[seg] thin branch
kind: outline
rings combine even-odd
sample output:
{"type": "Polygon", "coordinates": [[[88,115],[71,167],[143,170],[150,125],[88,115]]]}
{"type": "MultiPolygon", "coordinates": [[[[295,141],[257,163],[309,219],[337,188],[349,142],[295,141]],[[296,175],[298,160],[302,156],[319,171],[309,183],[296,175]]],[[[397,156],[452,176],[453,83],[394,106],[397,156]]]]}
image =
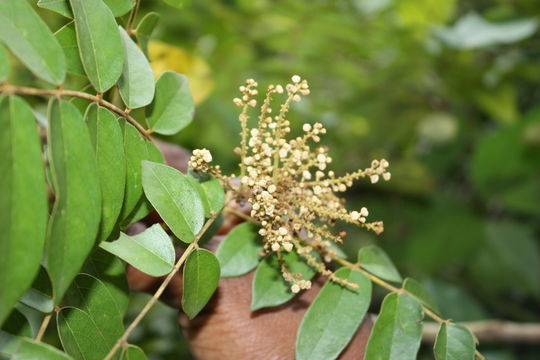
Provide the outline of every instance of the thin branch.
{"type": "Polygon", "coordinates": [[[44,316],[44,317],[37,334],[35,338],[35,341],[40,342],[42,339],[44,335],[52,317],[52,313],[49,313],[44,316]]]}
{"type": "Polygon", "coordinates": [[[146,138],[152,142],[152,139],[146,130],[137,121],[124,111],[113,104],[105,100],[99,95],[94,95],[79,91],[60,89],[62,88],[51,90],[22,86],[18,86],[7,84],[0,85],[0,93],[14,94],[34,96],[42,96],[44,97],[51,96],[59,98],[63,96],[74,97],[84,99],[99,104],[99,105],[108,109],[124,118],[132,125],[146,138]]]}
{"type": "MultiPolygon", "coordinates": [[[[540,343],[540,324],[536,323],[520,323],[498,320],[481,320],[483,321],[465,322],[458,323],[470,329],[481,343],[523,343],[536,344],[540,343]]],[[[439,324],[433,323],[425,323],[424,326],[422,341],[427,342],[432,342],[435,340],[439,330],[439,324]]]]}
{"type": "Polygon", "coordinates": [[[131,11],[129,16],[128,21],[126,25],[126,31],[129,33],[127,34],[131,33],[132,27],[135,20],[140,6],[141,0],[137,0],[135,5],[133,9],[131,11]]]}
{"type": "Polygon", "coordinates": [[[144,307],[125,331],[123,335],[120,337],[104,359],[105,360],[111,360],[115,354],[122,345],[127,343],[129,336],[148,312],[158,300],[174,276],[179,270],[191,252],[198,247],[198,241],[223,210],[223,208],[214,214],[204,225],[197,235],[195,239],[188,247],[174,266],[172,270],[168,275],[149,301],[148,301],[144,307]]]}

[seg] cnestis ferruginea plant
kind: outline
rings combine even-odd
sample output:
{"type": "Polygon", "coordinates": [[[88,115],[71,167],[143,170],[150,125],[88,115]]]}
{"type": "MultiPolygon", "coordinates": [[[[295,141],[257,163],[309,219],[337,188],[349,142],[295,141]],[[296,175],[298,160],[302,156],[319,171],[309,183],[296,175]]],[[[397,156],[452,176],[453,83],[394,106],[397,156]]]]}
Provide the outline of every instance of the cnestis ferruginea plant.
{"type": "MultiPolygon", "coordinates": [[[[328,148],[320,144],[321,138],[327,131],[321,123],[303,124],[301,136],[291,136],[291,122],[286,118],[292,104],[310,93],[308,82],[296,74],[286,86],[269,84],[256,120],[250,121],[250,111],[257,107],[258,83],[250,78],[239,89],[242,95],[232,101],[240,108],[240,146],[233,151],[240,156],[239,174],[223,175],[219,165],[212,165],[213,157],[208,149],[195,149],[188,165],[196,173],[207,173],[220,180],[225,190],[228,203],[250,204],[249,215],[236,213],[247,221],[256,224],[262,243],[262,251],[258,254],[265,259],[259,263],[253,285],[252,306],[254,310],[284,303],[297,293],[311,288],[311,279],[316,272],[329,279],[306,314],[297,334],[296,359],[335,359],[345,347],[364,317],[371,299],[371,281],[392,292],[383,301],[381,312],[372,332],[365,355],[366,359],[392,359],[396,339],[408,339],[402,358],[414,358],[420,345],[423,316],[427,315],[442,325],[434,350],[437,359],[447,359],[446,355],[456,350],[459,342],[467,344],[467,358],[483,357],[475,348],[474,338],[470,330],[439,317],[436,307],[419,283],[411,279],[403,280],[385,252],[374,245],[360,249],[357,263],[353,263],[338,255],[338,245],[344,241],[346,233],[338,229],[341,223],[353,224],[379,235],[385,230],[381,220],[371,221],[367,207],[347,210],[345,198],[340,196],[358,180],[364,179],[372,183],[391,180],[387,159],[372,160],[369,167],[339,176],[329,169],[332,161],[328,148]],[[256,288],[273,289],[272,282],[288,283],[288,296],[281,294],[276,302],[261,300],[256,307],[257,297],[269,296],[266,290],[260,296],[256,288]],[[268,265],[275,267],[274,271],[281,274],[281,279],[270,279],[258,274],[268,272],[268,265]],[[279,98],[283,99],[279,106],[273,104],[279,98]],[[400,288],[390,283],[403,283],[400,288]]],[[[234,236],[228,236],[223,243],[238,241],[234,236]]]]}

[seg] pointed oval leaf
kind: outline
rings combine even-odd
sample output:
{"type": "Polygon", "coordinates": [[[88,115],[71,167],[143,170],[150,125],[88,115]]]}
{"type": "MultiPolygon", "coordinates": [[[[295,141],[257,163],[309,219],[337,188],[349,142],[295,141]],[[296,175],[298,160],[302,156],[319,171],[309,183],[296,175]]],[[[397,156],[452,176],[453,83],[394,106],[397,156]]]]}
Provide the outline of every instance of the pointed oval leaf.
{"type": "Polygon", "coordinates": [[[167,234],[159,224],[155,224],[138,235],[133,236],[129,236],[123,233],[120,234],[120,238],[112,242],[101,242],[100,247],[117,256],[141,271],[153,276],[161,276],[169,273],[172,269],[175,259],[175,251],[171,240],[167,234]]]}
{"type": "Polygon", "coordinates": [[[127,309],[129,301],[129,289],[125,272],[125,264],[117,257],[98,247],[92,253],[85,264],[82,271],[83,272],[99,279],[108,290],[114,300],[115,306],[119,314],[124,314],[127,309]]]}
{"type": "Polygon", "coordinates": [[[72,17],[73,19],[73,14],[67,0],[38,0],[37,6],[43,8],[56,12],[61,15],[71,19],[72,17]]]}
{"type": "Polygon", "coordinates": [[[143,350],[137,346],[133,345],[129,345],[126,349],[123,355],[122,359],[125,360],[147,360],[147,357],[143,350]]]}
{"type": "Polygon", "coordinates": [[[386,253],[379,247],[372,245],[360,249],[358,255],[358,261],[360,265],[371,273],[385,280],[396,282],[401,282],[402,278],[398,271],[386,253]]]}
{"type": "MultiPolygon", "coordinates": [[[[86,312],[99,329],[102,334],[110,341],[112,346],[116,340],[123,334],[123,321],[124,313],[118,308],[116,300],[110,290],[102,281],[91,275],[80,273],[75,279],[70,287],[67,291],[63,300],[63,304],[81,309],[86,312]]],[[[122,295],[127,297],[127,293],[122,295]]]]}
{"type": "Polygon", "coordinates": [[[22,338],[18,351],[10,358],[13,360],[32,360],[36,359],[45,360],[71,360],[72,358],[66,354],[52,346],[44,343],[35,341],[31,339],[26,338],[22,338]]]}
{"type": "Polygon", "coordinates": [[[189,179],[179,171],[171,167],[158,163],[147,161],[142,161],[142,181],[145,194],[148,199],[174,234],[182,241],[189,243],[195,240],[195,236],[202,228],[204,221],[204,205],[197,191],[189,179]]]}
{"type": "Polygon", "coordinates": [[[169,71],[165,71],[160,77],[156,83],[155,97],[151,105],[147,108],[146,119],[150,129],[157,133],[165,135],[171,135],[177,133],[191,123],[194,115],[194,104],[191,93],[189,89],[188,80],[186,76],[169,71]]]}
{"type": "Polygon", "coordinates": [[[381,311],[375,323],[367,345],[365,356],[365,360],[415,360],[421,342],[423,323],[422,324],[423,312],[420,303],[408,295],[403,294],[392,293],[386,296],[382,304],[381,311]]]}
{"type": "Polygon", "coordinates": [[[66,68],[67,72],[84,76],[86,76],[81,60],[78,47],[75,29],[75,26],[73,22],[70,22],[61,28],[54,34],[56,38],[60,44],[64,52],[66,60],[66,68]]]}
{"type": "Polygon", "coordinates": [[[95,151],[102,196],[102,216],[100,225],[99,240],[106,240],[111,233],[117,221],[121,211],[124,197],[124,193],[126,172],[125,157],[123,146],[122,130],[114,115],[108,110],[95,104],[91,104],[84,115],[95,151]]]}
{"type": "Polygon", "coordinates": [[[201,311],[210,299],[217,287],[220,276],[220,269],[218,261],[214,254],[204,249],[195,249],[189,256],[184,267],[183,276],[183,285],[182,308],[191,320],[201,311]]]}
{"type": "Polygon", "coordinates": [[[150,12],[145,15],[140,21],[137,27],[136,31],[136,35],[138,43],[145,54],[148,55],[148,44],[150,37],[159,21],[160,17],[158,13],[154,12],[150,12]]]}
{"type": "MultiPolygon", "coordinates": [[[[291,290],[291,285],[283,279],[278,260],[275,255],[268,255],[259,264],[253,279],[252,288],[251,310],[255,311],[262,308],[269,307],[278,306],[285,303],[291,299],[296,295],[291,290]]],[[[301,258],[294,252],[288,252],[283,257],[284,261],[289,271],[293,273],[302,274],[301,280],[311,280],[316,272],[301,258]]],[[[311,255],[317,256],[314,251],[311,255]]]]}
{"type": "Polygon", "coordinates": [[[46,265],[53,286],[55,303],[58,304],[71,282],[79,271],[94,245],[98,233],[101,216],[101,193],[96,162],[94,153],[87,127],[76,107],[69,103],[54,99],[51,104],[49,110],[49,154],[53,182],[56,190],[56,200],[49,223],[47,238],[46,265]]]}
{"type": "Polygon", "coordinates": [[[143,195],[143,192],[141,176],[142,169],[141,162],[143,160],[148,159],[148,149],[145,140],[135,127],[121,119],[123,127],[125,162],[126,160],[126,169],[125,190],[123,207],[119,219],[123,222],[128,218],[137,205],[143,195]]]}
{"type": "Polygon", "coordinates": [[[305,314],[297,333],[296,342],[296,359],[301,360],[305,359],[314,360],[320,359],[329,360],[337,358],[356,332],[366,313],[371,300],[371,283],[364,274],[359,271],[346,268],[342,268],[336,271],[335,275],[359,286],[357,289],[352,289],[331,281],[326,283],[305,314]]]}
{"type": "MultiPolygon", "coordinates": [[[[143,195],[137,204],[134,209],[127,218],[123,221],[122,225],[125,227],[146,217],[153,209],[152,205],[144,195],[143,195]]],[[[163,155],[154,143],[150,141],[145,140],[147,148],[147,159],[154,162],[161,163],[165,163],[163,155]]]]}
{"type": "MultiPolygon", "coordinates": [[[[68,18],[73,18],[73,14],[67,0],[38,0],[37,6],[51,10],[56,12],[68,18]]],[[[132,9],[135,4],[135,0],[103,0],[106,5],[110,8],[114,16],[117,17],[121,16],[125,14],[132,9]]]]}
{"type": "Polygon", "coordinates": [[[257,266],[260,257],[259,254],[262,250],[262,241],[258,232],[258,228],[254,223],[245,222],[234,227],[226,236],[217,249],[216,254],[220,264],[222,277],[231,277],[243,275],[252,270],[257,266]]]}
{"type": "Polygon", "coordinates": [[[9,72],[9,59],[6,51],[4,47],[0,44],[0,82],[2,82],[6,80],[9,72]]]}
{"type": "Polygon", "coordinates": [[[436,303],[433,299],[430,293],[426,291],[422,285],[417,281],[411,278],[406,278],[403,284],[403,288],[408,294],[417,299],[420,303],[434,311],[438,313],[439,311],[438,307],[436,303]]]}
{"type": "Polygon", "coordinates": [[[133,41],[123,28],[118,27],[122,37],[125,55],[125,60],[122,73],[118,83],[119,92],[126,106],[132,109],[146,106],[151,103],[154,96],[154,92],[155,86],[153,72],[145,55],[133,41]]]}
{"type": "Polygon", "coordinates": [[[104,92],[112,87],[118,80],[122,72],[124,61],[124,54],[122,42],[114,17],[110,9],[106,6],[102,0],[70,0],[74,16],[76,30],[77,40],[83,66],[88,77],[94,88],[99,92],[104,92]]]}
{"type": "Polygon", "coordinates": [[[107,354],[111,347],[111,339],[106,339],[90,316],[85,311],[72,307],[66,307],[57,313],[57,326],[58,334],[64,350],[76,360],[102,360],[107,354]]]}
{"type": "Polygon", "coordinates": [[[36,76],[46,81],[55,85],[59,85],[64,81],[66,70],[66,64],[62,48],[45,23],[35,12],[31,6],[27,1],[0,0],[0,38],[19,60],[36,76]]]}
{"type": "Polygon", "coordinates": [[[0,225],[0,283],[0,325],[17,301],[30,286],[39,269],[45,240],[48,211],[44,172],[41,157],[41,146],[34,117],[30,108],[20,97],[0,96],[0,165],[0,225]]]}
{"type": "Polygon", "coordinates": [[[472,333],[468,328],[460,325],[442,323],[434,345],[434,353],[436,360],[474,360],[475,356],[475,341],[472,333]]]}
{"type": "Polygon", "coordinates": [[[225,194],[222,186],[219,180],[213,177],[209,177],[209,179],[200,182],[200,185],[203,191],[204,195],[203,199],[205,203],[205,207],[208,209],[208,213],[204,215],[209,218],[214,214],[220,211],[224,204],[225,198],[225,194]]]}

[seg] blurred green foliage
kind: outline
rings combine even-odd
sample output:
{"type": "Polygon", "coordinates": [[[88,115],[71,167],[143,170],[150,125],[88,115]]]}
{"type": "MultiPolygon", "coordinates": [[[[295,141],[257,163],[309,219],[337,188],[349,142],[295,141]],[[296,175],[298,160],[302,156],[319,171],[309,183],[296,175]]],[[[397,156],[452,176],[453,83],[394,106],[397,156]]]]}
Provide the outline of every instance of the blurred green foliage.
{"type": "MultiPolygon", "coordinates": [[[[230,100],[239,94],[237,87],[250,76],[263,85],[286,82],[295,73],[309,80],[312,93],[291,111],[292,124],[321,121],[329,130],[322,142],[330,147],[336,173],[367,167],[372,158],[386,157],[391,163],[392,182],[367,187],[360,182],[348,196],[350,207],[368,206],[371,219],[384,220],[386,231],[378,237],[351,229],[345,242],[351,254],[364,244],[375,243],[385,248],[404,273],[423,279],[446,316],[461,321],[498,318],[520,321],[540,321],[540,36],[539,32],[540,2],[536,0],[324,0],[297,1],[283,0],[225,0],[187,1],[183,10],[177,11],[159,0],[142,0],[141,15],[154,10],[162,16],[155,37],[203,59],[209,64],[215,86],[209,97],[196,108],[196,120],[174,139],[187,148],[206,147],[213,152],[215,161],[233,172],[237,160],[232,150],[238,142],[237,109],[230,100]]],[[[480,346],[495,359],[531,359],[540,357],[539,347],[495,346],[480,346]]],[[[148,353],[159,353],[159,341],[152,343],[152,336],[171,338],[171,331],[164,335],[148,323],[146,338],[153,348],[148,353]]],[[[166,343],[161,358],[180,358],[166,343]]],[[[50,21],[60,27],[64,19],[50,21]]]]}

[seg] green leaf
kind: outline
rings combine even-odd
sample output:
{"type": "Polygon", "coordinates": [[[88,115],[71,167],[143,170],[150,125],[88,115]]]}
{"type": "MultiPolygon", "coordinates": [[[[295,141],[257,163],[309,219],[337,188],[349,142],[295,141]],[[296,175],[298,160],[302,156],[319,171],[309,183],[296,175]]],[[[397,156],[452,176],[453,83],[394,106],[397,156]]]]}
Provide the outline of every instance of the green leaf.
{"type": "Polygon", "coordinates": [[[33,333],[30,324],[25,316],[17,309],[13,309],[2,326],[2,330],[10,334],[22,337],[33,337],[33,333]]]}
{"type": "Polygon", "coordinates": [[[21,342],[18,351],[10,358],[13,360],[33,360],[37,359],[44,360],[68,360],[72,359],[71,357],[52,346],[44,343],[35,341],[27,338],[23,338],[21,342]]]}
{"type": "Polygon", "coordinates": [[[35,12],[27,1],[0,0],[0,38],[21,62],[36,76],[46,81],[55,85],[59,85],[64,81],[66,70],[66,64],[62,48],[45,23],[35,12]]]}
{"type": "Polygon", "coordinates": [[[402,278],[389,257],[380,247],[372,245],[360,249],[358,253],[358,261],[360,265],[371,273],[385,280],[396,282],[401,282],[402,278]]]}
{"type": "Polygon", "coordinates": [[[53,285],[55,304],[59,303],[63,295],[83,264],[94,244],[98,233],[101,216],[101,194],[97,167],[93,149],[87,127],[75,105],[54,99],[51,103],[49,109],[49,156],[53,181],[56,192],[56,200],[49,223],[47,241],[46,266],[53,285]]]}
{"type": "MultiPolygon", "coordinates": [[[[66,293],[63,303],[67,306],[79,309],[85,312],[104,338],[108,348],[112,348],[117,339],[122,336],[124,330],[123,323],[124,312],[118,308],[116,300],[105,284],[98,279],[88,274],[79,274],[74,281],[66,293]]],[[[68,311],[64,316],[65,323],[69,326],[71,322],[71,315],[68,311]]],[[[69,354],[76,357],[78,353],[71,353],[67,348],[66,350],[69,354]]]]}
{"type": "Polygon", "coordinates": [[[34,117],[30,108],[20,97],[0,96],[0,171],[0,230],[0,289],[0,325],[8,315],[11,309],[31,284],[38,271],[45,241],[48,210],[44,173],[41,157],[41,146],[34,117]]]}
{"type": "Polygon", "coordinates": [[[99,279],[108,290],[114,300],[117,311],[122,314],[126,312],[129,301],[129,289],[125,272],[125,264],[117,257],[102,249],[97,247],[90,256],[83,268],[82,271],[99,279]]]}
{"type": "Polygon", "coordinates": [[[103,0],[106,5],[110,8],[112,12],[115,17],[119,17],[126,14],[127,13],[133,8],[136,2],[136,0],[103,0]]]}
{"type": "Polygon", "coordinates": [[[68,18],[73,18],[73,14],[67,0],[39,0],[37,4],[38,7],[44,8],[58,13],[68,18]]]}
{"type": "MultiPolygon", "coordinates": [[[[140,199],[135,208],[127,218],[123,220],[123,225],[126,226],[142,219],[148,215],[153,209],[152,205],[144,195],[140,199]]],[[[146,140],[147,149],[148,157],[147,155],[148,160],[155,162],[164,163],[164,158],[160,151],[154,143],[150,141],[146,140]]]]}
{"type": "Polygon", "coordinates": [[[81,60],[78,47],[75,29],[75,26],[73,22],[69,22],[61,28],[55,33],[55,36],[62,48],[64,52],[66,60],[66,68],[67,72],[84,76],[86,76],[81,60]]]}
{"type": "Polygon", "coordinates": [[[146,106],[151,103],[154,96],[155,86],[153,72],[145,55],[133,41],[123,28],[119,27],[123,42],[125,54],[125,60],[122,73],[118,83],[119,92],[126,106],[132,109],[146,106]]]}
{"type": "Polygon", "coordinates": [[[114,228],[120,214],[123,203],[126,173],[125,156],[123,146],[122,130],[114,115],[106,109],[95,104],[91,104],[87,109],[85,114],[85,118],[93,145],[97,162],[98,172],[101,187],[102,209],[102,216],[100,225],[99,240],[106,240],[109,236],[114,228]]]}
{"type": "Polygon", "coordinates": [[[139,202],[143,195],[143,191],[141,179],[141,173],[142,169],[141,164],[142,160],[148,159],[148,148],[145,140],[135,127],[124,121],[123,123],[124,149],[126,164],[126,171],[125,190],[124,201],[120,217],[119,217],[123,222],[128,218],[139,202]]]}
{"type": "Polygon", "coordinates": [[[214,214],[220,211],[224,205],[225,197],[224,190],[219,180],[213,177],[209,177],[209,179],[200,182],[200,185],[203,191],[204,196],[202,198],[205,205],[205,209],[209,209],[205,215],[208,218],[214,214]]]}
{"type": "Polygon", "coordinates": [[[107,339],[102,333],[91,317],[85,311],[71,307],[66,307],[57,313],[57,328],[62,346],[67,353],[77,360],[102,360],[107,354],[111,346],[111,339],[107,339]]]}
{"type": "Polygon", "coordinates": [[[189,0],[162,0],[169,5],[174,7],[178,9],[182,9],[186,4],[187,3],[189,3],[189,0]]]}
{"type": "Polygon", "coordinates": [[[381,311],[375,323],[367,345],[365,356],[365,360],[415,360],[421,342],[423,323],[422,324],[423,314],[421,305],[413,298],[405,294],[400,294],[392,293],[386,296],[382,304],[381,311]]]}
{"type": "Polygon", "coordinates": [[[195,249],[189,256],[184,267],[183,276],[183,285],[182,308],[191,320],[200,312],[211,298],[217,287],[220,276],[220,269],[218,261],[214,254],[204,249],[195,249]]]}
{"type": "MultiPolygon", "coordinates": [[[[290,289],[291,285],[283,279],[280,265],[275,255],[267,255],[259,264],[253,279],[252,288],[251,310],[255,311],[263,308],[277,306],[283,304],[291,299],[296,295],[290,289]]],[[[284,262],[290,272],[302,274],[301,280],[311,280],[316,272],[301,258],[294,252],[290,252],[283,255],[284,262]]],[[[311,255],[316,256],[314,252],[311,255]]]]}
{"type": "Polygon", "coordinates": [[[148,52],[148,43],[151,36],[155,28],[159,21],[160,17],[158,13],[154,12],[150,12],[145,15],[140,21],[137,27],[136,32],[137,41],[143,51],[147,56],[148,52]]]}
{"type": "Polygon", "coordinates": [[[126,349],[122,358],[124,360],[145,360],[148,358],[147,357],[143,350],[137,346],[133,345],[129,345],[126,349]]]}
{"type": "Polygon", "coordinates": [[[189,243],[195,240],[195,236],[202,228],[204,221],[204,206],[196,189],[186,175],[171,167],[158,163],[147,161],[142,161],[142,180],[144,191],[148,199],[174,234],[182,241],[189,243]]]}
{"type": "Polygon", "coordinates": [[[326,283],[306,312],[298,330],[296,341],[296,359],[301,360],[305,359],[314,360],[320,359],[329,360],[337,358],[355,334],[367,311],[371,300],[371,282],[359,271],[346,268],[342,268],[336,271],[335,275],[359,286],[359,289],[352,289],[331,281],[326,283]]]}
{"type": "Polygon", "coordinates": [[[41,312],[45,313],[49,313],[53,311],[54,307],[53,294],[52,285],[48,274],[44,267],[40,265],[39,271],[32,285],[19,300],[21,303],[41,312]]]}
{"type": "Polygon", "coordinates": [[[74,15],[77,39],[78,44],[83,66],[88,77],[94,88],[99,92],[104,92],[112,87],[118,80],[122,72],[124,61],[124,54],[122,42],[115,19],[109,8],[100,0],[70,0],[74,15]]]}
{"type": "Polygon", "coordinates": [[[436,360],[474,360],[475,354],[475,340],[470,330],[463,326],[455,324],[450,324],[442,323],[434,345],[434,353],[436,360]]]}
{"type": "Polygon", "coordinates": [[[413,297],[422,304],[432,310],[438,313],[439,311],[436,303],[431,296],[429,292],[427,292],[421,284],[417,281],[411,278],[406,278],[403,284],[403,288],[407,293],[413,297]]]}
{"type": "Polygon", "coordinates": [[[129,236],[123,233],[120,234],[120,238],[112,242],[101,242],[100,247],[117,256],[141,271],[153,276],[161,276],[169,273],[172,269],[175,259],[175,251],[171,240],[167,234],[158,223],[139,234],[134,236],[129,236]]]}
{"type": "Polygon", "coordinates": [[[243,275],[255,268],[259,261],[259,254],[262,250],[262,241],[259,235],[257,226],[252,223],[246,222],[236,226],[228,233],[219,246],[216,252],[216,256],[220,264],[222,277],[231,277],[243,275]]]}
{"type": "Polygon", "coordinates": [[[9,60],[8,55],[4,47],[0,44],[0,82],[2,82],[6,80],[8,76],[9,72],[9,60]]]}
{"type": "Polygon", "coordinates": [[[534,230],[521,223],[501,220],[486,223],[487,241],[475,260],[470,266],[473,279],[477,282],[477,286],[492,294],[507,294],[511,292],[526,293],[540,298],[540,284],[538,280],[540,276],[540,250],[534,230]]]}
{"type": "Polygon", "coordinates": [[[157,133],[165,135],[171,135],[177,133],[191,123],[194,115],[194,104],[188,84],[188,80],[186,76],[169,71],[165,71],[156,82],[156,90],[154,99],[152,103],[146,110],[147,122],[151,130],[157,133]]]}
{"type": "MultiPolygon", "coordinates": [[[[39,0],[37,4],[39,7],[48,9],[56,12],[64,16],[69,18],[73,18],[73,14],[67,0],[39,0]]],[[[125,14],[132,9],[135,4],[135,0],[102,0],[111,10],[114,16],[117,17],[121,16],[125,14]]]]}

